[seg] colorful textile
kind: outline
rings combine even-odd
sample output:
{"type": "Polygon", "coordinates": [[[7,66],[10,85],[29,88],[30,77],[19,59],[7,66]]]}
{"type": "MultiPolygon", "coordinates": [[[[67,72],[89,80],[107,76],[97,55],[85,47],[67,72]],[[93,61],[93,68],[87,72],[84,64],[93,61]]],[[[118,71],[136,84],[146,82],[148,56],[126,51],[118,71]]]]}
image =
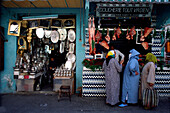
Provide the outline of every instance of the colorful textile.
{"type": "Polygon", "coordinates": [[[112,50],[111,51],[110,50],[106,56],[107,59],[109,56],[110,56],[114,58],[115,58],[115,52],[116,51],[112,50]]]}
{"type": "Polygon", "coordinates": [[[154,64],[157,63],[157,59],[156,56],[151,53],[147,53],[146,56],[146,57],[145,61],[148,62],[153,62],[154,64]]]}
{"type": "Polygon", "coordinates": [[[151,85],[150,87],[148,83],[156,84],[155,83],[155,64],[153,62],[149,62],[146,64],[145,65],[143,68],[141,75],[141,94],[143,94],[143,92],[146,88],[150,88],[153,89],[153,85],[151,88],[151,85]]]}

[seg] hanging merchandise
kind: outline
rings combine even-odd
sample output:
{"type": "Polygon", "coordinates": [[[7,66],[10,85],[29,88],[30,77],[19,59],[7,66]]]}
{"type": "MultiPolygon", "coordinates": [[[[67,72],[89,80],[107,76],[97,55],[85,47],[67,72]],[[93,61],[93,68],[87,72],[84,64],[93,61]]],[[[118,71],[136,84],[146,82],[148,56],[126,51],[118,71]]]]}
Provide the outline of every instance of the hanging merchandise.
{"type": "Polygon", "coordinates": [[[89,19],[88,29],[89,27],[89,41],[90,49],[89,47],[90,54],[95,54],[96,49],[95,48],[95,29],[94,16],[92,20],[91,21],[91,16],[89,19]],[[92,25],[91,27],[91,23],[92,21],[92,25]]]}
{"type": "Polygon", "coordinates": [[[109,50],[109,46],[106,41],[103,40],[100,44],[100,45],[109,50]]]}
{"type": "Polygon", "coordinates": [[[61,42],[60,45],[60,53],[63,53],[64,52],[65,42],[61,42]]]}
{"type": "Polygon", "coordinates": [[[65,68],[69,70],[72,68],[72,62],[69,60],[67,60],[65,64],[65,68]]]}
{"type": "Polygon", "coordinates": [[[51,40],[53,43],[57,43],[59,39],[59,35],[58,31],[55,31],[55,30],[51,32],[51,40]]]}
{"type": "Polygon", "coordinates": [[[32,21],[28,21],[28,27],[32,29],[38,28],[39,24],[38,20],[30,20],[32,21]]]}
{"type": "Polygon", "coordinates": [[[66,29],[62,28],[63,29],[58,29],[58,31],[60,35],[60,40],[62,41],[66,39],[67,33],[66,29]]]}
{"type": "Polygon", "coordinates": [[[114,32],[113,35],[112,40],[116,40],[116,28],[114,28],[114,32]]]}
{"type": "Polygon", "coordinates": [[[74,43],[70,43],[69,46],[69,53],[74,53],[75,44],[74,43]]]}
{"type": "Polygon", "coordinates": [[[97,44],[99,44],[99,41],[102,40],[102,32],[101,34],[99,30],[97,30],[97,32],[95,36],[96,40],[97,40],[97,44]]]}
{"type": "Polygon", "coordinates": [[[75,40],[75,34],[74,30],[70,29],[68,32],[68,39],[70,42],[74,42],[75,40]]]}
{"type": "Polygon", "coordinates": [[[45,30],[44,33],[45,31],[45,36],[46,38],[50,38],[51,36],[51,30],[45,30]]]}
{"type": "Polygon", "coordinates": [[[121,31],[119,27],[118,27],[116,31],[116,34],[119,39],[120,37],[121,31]]]}
{"type": "Polygon", "coordinates": [[[150,28],[146,27],[144,30],[144,37],[146,37],[150,34],[153,29],[154,28],[150,28]]]}
{"type": "Polygon", "coordinates": [[[143,42],[141,43],[145,50],[148,50],[149,47],[148,42],[143,42]]]}
{"type": "Polygon", "coordinates": [[[144,31],[144,35],[142,31],[141,32],[141,36],[140,41],[145,41],[145,38],[150,34],[153,29],[154,28],[151,28],[145,27],[144,31]]]}
{"type": "Polygon", "coordinates": [[[75,54],[71,53],[69,53],[67,57],[67,59],[71,61],[73,64],[75,62],[76,58],[75,54]]]}
{"type": "Polygon", "coordinates": [[[128,32],[129,32],[129,28],[127,28],[127,30],[126,39],[130,40],[130,36],[128,32]]]}
{"type": "Polygon", "coordinates": [[[36,30],[36,34],[38,38],[43,38],[44,36],[44,32],[43,28],[37,28],[36,30]]]}
{"type": "Polygon", "coordinates": [[[108,41],[109,43],[110,39],[109,32],[109,28],[107,28],[107,35],[105,37],[106,41],[108,41]]]}
{"type": "Polygon", "coordinates": [[[130,29],[130,33],[129,34],[131,39],[133,40],[133,36],[136,35],[135,26],[130,29]]]}
{"type": "Polygon", "coordinates": [[[144,38],[142,27],[141,29],[141,34],[140,41],[144,41],[145,40],[145,36],[144,38]]]}

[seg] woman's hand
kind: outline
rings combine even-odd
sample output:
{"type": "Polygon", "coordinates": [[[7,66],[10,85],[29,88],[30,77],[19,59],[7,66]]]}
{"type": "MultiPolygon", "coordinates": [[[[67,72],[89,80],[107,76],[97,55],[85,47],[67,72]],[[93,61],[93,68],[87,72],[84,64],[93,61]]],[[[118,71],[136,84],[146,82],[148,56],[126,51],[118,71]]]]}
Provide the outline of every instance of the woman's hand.
{"type": "Polygon", "coordinates": [[[135,73],[135,75],[138,75],[139,74],[136,70],[135,73]]]}
{"type": "Polygon", "coordinates": [[[121,66],[124,62],[124,60],[121,60],[120,62],[121,66]]]}
{"type": "Polygon", "coordinates": [[[152,83],[148,83],[148,84],[151,88],[154,84],[152,83]]]}

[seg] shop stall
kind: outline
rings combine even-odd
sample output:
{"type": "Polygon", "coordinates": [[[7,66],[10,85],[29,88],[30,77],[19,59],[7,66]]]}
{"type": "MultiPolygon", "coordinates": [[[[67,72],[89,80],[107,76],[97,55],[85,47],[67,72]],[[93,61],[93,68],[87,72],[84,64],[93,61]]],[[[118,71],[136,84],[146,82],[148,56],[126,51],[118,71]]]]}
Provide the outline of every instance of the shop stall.
{"type": "Polygon", "coordinates": [[[14,78],[16,82],[17,91],[31,91],[42,90],[45,85],[50,84],[54,91],[58,91],[61,85],[67,85],[71,86],[72,93],[74,93],[74,74],[76,61],[75,46],[76,37],[75,16],[73,15],[43,15],[39,16],[32,16],[26,17],[22,16],[22,20],[9,20],[8,35],[18,36],[18,40],[17,44],[18,44],[17,56],[14,69],[14,78]]]}
{"type": "MultiPolygon", "coordinates": [[[[124,63],[124,67],[128,60],[129,52],[131,49],[135,49],[141,53],[139,61],[140,66],[141,70],[144,63],[145,55],[149,52],[154,54],[157,57],[158,61],[156,73],[156,81],[155,88],[159,93],[160,96],[169,96],[168,84],[169,78],[170,70],[168,61],[169,57],[168,47],[167,40],[169,40],[169,30],[164,28],[160,29],[156,29],[156,14],[153,10],[154,4],[142,3],[132,3],[120,2],[120,3],[96,1],[89,1],[89,11],[88,24],[86,30],[85,56],[84,62],[82,62],[84,66],[83,70],[82,85],[82,92],[84,97],[99,96],[106,96],[105,91],[105,75],[102,69],[102,64],[109,49],[109,45],[114,44],[115,48],[122,52],[125,56],[124,63]],[[167,44],[167,46],[164,45],[167,44]]],[[[120,78],[122,81],[122,73],[120,78]]]]}

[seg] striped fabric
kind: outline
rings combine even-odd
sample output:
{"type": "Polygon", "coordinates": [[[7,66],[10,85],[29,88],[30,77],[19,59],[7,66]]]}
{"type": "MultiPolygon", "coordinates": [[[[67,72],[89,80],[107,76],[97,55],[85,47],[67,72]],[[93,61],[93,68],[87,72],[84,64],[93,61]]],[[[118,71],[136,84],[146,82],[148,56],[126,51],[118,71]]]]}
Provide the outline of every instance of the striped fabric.
{"type": "Polygon", "coordinates": [[[142,103],[144,108],[147,109],[154,108],[152,107],[157,107],[159,102],[159,96],[157,90],[153,89],[148,89],[148,88],[144,90],[143,95],[143,99],[142,103]]]}

